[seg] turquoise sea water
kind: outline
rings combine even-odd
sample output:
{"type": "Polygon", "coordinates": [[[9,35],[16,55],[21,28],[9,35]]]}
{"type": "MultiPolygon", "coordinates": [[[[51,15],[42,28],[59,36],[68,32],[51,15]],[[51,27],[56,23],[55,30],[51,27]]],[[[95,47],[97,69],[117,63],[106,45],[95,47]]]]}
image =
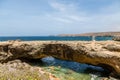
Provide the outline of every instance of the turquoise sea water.
{"type": "Polygon", "coordinates": [[[45,70],[52,73],[58,77],[62,78],[62,80],[102,80],[107,77],[107,75],[102,67],[94,66],[86,64],[83,64],[71,61],[66,61],[57,59],[50,57],[46,57],[48,58],[43,58],[42,61],[44,62],[44,66],[45,70]],[[51,67],[55,69],[53,70],[49,69],[52,68],[51,67]]]}

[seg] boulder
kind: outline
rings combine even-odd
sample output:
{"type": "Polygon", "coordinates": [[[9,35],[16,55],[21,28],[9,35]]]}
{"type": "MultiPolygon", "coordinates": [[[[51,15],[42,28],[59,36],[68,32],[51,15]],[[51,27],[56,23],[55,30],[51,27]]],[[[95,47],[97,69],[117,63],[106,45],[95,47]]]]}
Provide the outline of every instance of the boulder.
{"type": "Polygon", "coordinates": [[[120,41],[120,36],[114,36],[113,39],[115,41],[120,41]]]}

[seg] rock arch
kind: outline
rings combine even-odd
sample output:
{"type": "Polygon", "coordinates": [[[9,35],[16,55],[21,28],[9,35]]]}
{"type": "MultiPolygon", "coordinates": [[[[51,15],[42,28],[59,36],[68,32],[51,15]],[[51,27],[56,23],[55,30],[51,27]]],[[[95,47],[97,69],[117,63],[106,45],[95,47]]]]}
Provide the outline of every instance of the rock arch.
{"type": "MultiPolygon", "coordinates": [[[[120,77],[120,54],[119,52],[120,50],[116,51],[112,51],[110,50],[112,47],[109,48],[109,45],[113,45],[114,43],[114,46],[119,47],[120,43],[118,41],[116,46],[115,44],[117,42],[97,42],[96,41],[94,49],[92,46],[92,42],[76,41],[57,41],[59,42],[53,41],[34,41],[30,42],[13,42],[15,43],[7,42],[1,42],[0,45],[0,62],[6,62],[10,60],[12,60],[18,58],[35,59],[39,59],[45,57],[50,56],[64,60],[68,60],[75,61],[80,63],[84,63],[93,65],[97,66],[101,66],[108,69],[112,72],[112,76],[119,77],[120,77]]],[[[118,49],[120,48],[116,48],[118,49]]]]}

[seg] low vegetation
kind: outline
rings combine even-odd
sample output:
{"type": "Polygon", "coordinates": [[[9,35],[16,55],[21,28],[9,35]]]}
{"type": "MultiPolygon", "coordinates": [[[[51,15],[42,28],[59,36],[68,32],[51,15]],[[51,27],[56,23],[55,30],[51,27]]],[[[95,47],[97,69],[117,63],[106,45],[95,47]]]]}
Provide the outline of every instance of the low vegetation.
{"type": "Polygon", "coordinates": [[[42,70],[40,67],[32,67],[28,64],[20,61],[21,60],[14,60],[16,61],[7,62],[9,63],[0,64],[0,80],[50,80],[49,77],[48,73],[46,73],[43,71],[42,70]]]}

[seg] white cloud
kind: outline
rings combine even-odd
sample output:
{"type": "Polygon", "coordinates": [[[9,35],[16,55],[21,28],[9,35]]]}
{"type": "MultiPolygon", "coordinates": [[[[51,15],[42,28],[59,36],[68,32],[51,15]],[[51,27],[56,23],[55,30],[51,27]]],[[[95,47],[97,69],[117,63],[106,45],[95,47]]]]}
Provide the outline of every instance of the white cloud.
{"type": "Polygon", "coordinates": [[[94,28],[97,29],[97,27],[99,32],[99,28],[100,29],[104,31],[107,30],[105,31],[109,30],[107,31],[111,30],[111,32],[114,28],[114,32],[116,30],[120,30],[120,9],[119,11],[120,7],[120,3],[113,3],[109,5],[104,7],[105,8],[101,7],[101,10],[100,8],[99,13],[92,15],[88,13],[88,11],[85,12],[85,10],[83,11],[79,9],[78,11],[78,7],[80,7],[76,5],[71,3],[72,4],[68,4],[56,2],[52,2],[51,4],[53,5],[51,5],[54,9],[58,10],[58,11],[51,14],[50,14],[54,19],[58,21],[63,22],[63,24],[67,23],[69,25],[68,23],[75,24],[80,24],[74,27],[78,27],[80,26],[85,27],[89,29],[91,27],[93,30],[94,28]],[[85,25],[81,25],[82,22],[85,25]]]}
{"type": "MultiPolygon", "coordinates": [[[[31,12],[31,8],[30,11],[26,11],[27,12],[27,15],[26,15],[22,12],[23,13],[22,15],[20,10],[20,12],[9,10],[0,12],[0,16],[4,18],[0,18],[1,22],[0,26],[3,26],[5,33],[6,28],[10,26],[16,27],[15,28],[11,28],[11,33],[13,29],[17,28],[16,29],[21,33],[22,30],[28,34],[32,31],[35,30],[34,35],[37,35],[42,34],[40,35],[47,34],[53,34],[70,33],[76,33],[87,32],[91,32],[96,31],[94,32],[101,31],[116,31],[120,30],[120,2],[116,3],[113,3],[107,6],[101,6],[101,9],[98,10],[99,13],[96,13],[96,11],[90,8],[89,9],[91,10],[84,9],[83,11],[82,7],[84,7],[83,4],[81,8],[81,6],[77,5],[78,3],[72,1],[68,3],[58,2],[61,0],[46,0],[49,2],[46,4],[42,6],[46,9],[47,9],[45,12],[44,8],[41,9],[37,9],[35,10],[37,14],[37,15],[33,13],[29,15],[28,14],[30,12],[31,12]],[[41,11],[42,13],[42,9],[43,9],[44,13],[43,11],[44,14],[40,14],[41,11]],[[26,31],[27,29],[31,29],[27,31],[26,31]],[[94,13],[95,14],[90,14],[92,13],[91,12],[94,13]],[[5,12],[7,13],[2,13],[5,12]],[[47,4],[47,8],[46,6],[47,4]],[[90,12],[88,11],[92,11],[90,12]],[[51,10],[48,10],[49,9],[51,10]]],[[[9,28],[7,32],[10,32],[9,28]]],[[[3,31],[3,29],[0,30],[3,31]]],[[[81,0],[77,0],[79,1],[81,0]]],[[[34,12],[33,10],[32,12],[34,12]]],[[[14,31],[16,31],[15,29],[14,31]]]]}
{"type": "Polygon", "coordinates": [[[76,11],[77,7],[76,8],[77,4],[72,3],[66,4],[68,3],[63,3],[56,1],[52,1],[50,2],[49,3],[49,4],[52,8],[61,13],[66,13],[76,11]]]}
{"type": "Polygon", "coordinates": [[[88,17],[83,16],[86,14],[82,11],[79,12],[77,9],[79,7],[77,5],[72,3],[68,4],[58,2],[54,1],[53,1],[49,3],[51,7],[55,10],[54,12],[49,14],[49,16],[50,16],[55,20],[65,23],[70,23],[83,22],[88,20],[88,17]]]}
{"type": "Polygon", "coordinates": [[[69,19],[62,18],[58,17],[55,17],[54,19],[60,22],[65,23],[72,23],[73,21],[69,19]]]}
{"type": "Polygon", "coordinates": [[[68,15],[70,16],[65,16],[69,19],[70,19],[75,22],[77,21],[78,22],[85,22],[89,20],[89,17],[82,16],[78,15],[68,15]]]}
{"type": "Polygon", "coordinates": [[[65,5],[55,2],[51,2],[53,3],[50,3],[51,7],[52,7],[57,10],[61,12],[67,11],[66,10],[66,9],[65,5]]]}

